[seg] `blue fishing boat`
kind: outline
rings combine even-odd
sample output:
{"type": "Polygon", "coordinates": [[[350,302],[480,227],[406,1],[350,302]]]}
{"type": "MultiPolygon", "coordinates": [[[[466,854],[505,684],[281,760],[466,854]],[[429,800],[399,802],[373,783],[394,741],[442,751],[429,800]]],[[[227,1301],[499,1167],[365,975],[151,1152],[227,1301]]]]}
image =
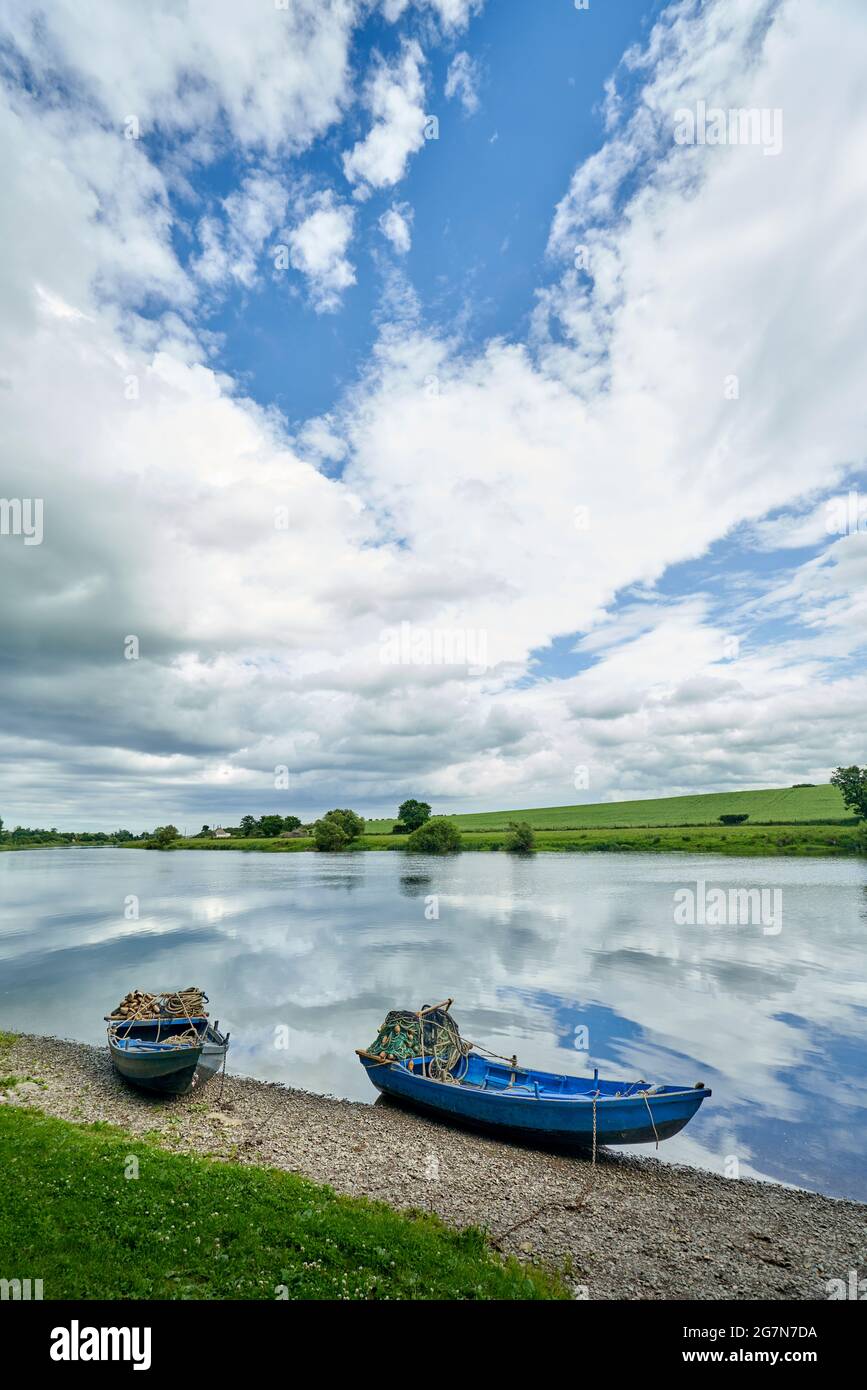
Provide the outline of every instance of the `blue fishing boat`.
{"type": "Polygon", "coordinates": [[[218,1023],[211,1023],[203,1007],[208,998],[199,991],[152,995],[131,994],[108,1019],[108,1045],[112,1062],[119,1074],[137,1087],[166,1094],[181,1095],[204,1085],[224,1066],[230,1035],[220,1033],[218,1023]]]}
{"type": "Polygon", "coordinates": [[[595,1150],[598,1145],[658,1142],[681,1131],[712,1092],[700,1082],[692,1086],[653,1084],[643,1080],[601,1080],[596,1069],[592,1077],[550,1073],[520,1066],[515,1058],[500,1058],[463,1039],[449,1011],[451,999],[442,1004],[411,1011],[390,1011],[371,1048],[356,1051],[373,1085],[383,1094],[442,1119],[467,1124],[509,1136],[552,1140],[595,1150]]]}

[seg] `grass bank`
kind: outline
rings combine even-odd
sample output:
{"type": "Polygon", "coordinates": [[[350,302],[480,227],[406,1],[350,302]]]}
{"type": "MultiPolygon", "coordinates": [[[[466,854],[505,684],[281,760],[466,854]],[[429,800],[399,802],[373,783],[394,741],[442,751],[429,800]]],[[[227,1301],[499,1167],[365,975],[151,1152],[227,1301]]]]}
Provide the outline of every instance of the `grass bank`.
{"type": "Polygon", "coordinates": [[[402,1215],[381,1203],[343,1196],[294,1174],[169,1153],[134,1136],[104,1125],[84,1126],[10,1106],[0,1107],[0,1267],[4,1277],[42,1278],[45,1299],[416,1299],[547,1299],[569,1296],[566,1290],[544,1271],[495,1256],[479,1230],[452,1231],[431,1214],[402,1215]]]}
{"type": "MultiPolygon", "coordinates": [[[[746,814],[754,824],[828,823],[855,824],[837,788],[829,784],[810,786],[711,793],[650,799],[461,814],[448,817],[463,832],[505,829],[510,820],[526,821],[536,829],[568,830],[589,828],[678,827],[689,825],[714,825],[721,814],[746,814]]],[[[394,820],[368,820],[370,833],[390,833],[394,820]]]]}
{"type": "Polygon", "coordinates": [[[30,849],[37,849],[61,847],[69,847],[69,842],[61,839],[54,840],[13,842],[6,840],[0,842],[0,853],[30,849]]]}
{"type": "MultiPolygon", "coordinates": [[[[743,856],[785,855],[790,856],[851,855],[865,852],[864,831],[847,811],[837,787],[822,785],[716,793],[642,800],[447,816],[461,832],[463,850],[496,851],[504,849],[510,820],[526,821],[535,829],[537,851],[686,852],[743,856]],[[748,815],[748,823],[736,826],[720,825],[718,816],[727,814],[748,815]]],[[[240,852],[290,853],[314,849],[312,836],[293,839],[239,838],[213,840],[193,838],[177,840],[171,849],[240,852]]],[[[406,850],[406,837],[392,835],[393,820],[367,820],[365,834],[351,850],[406,850]]],[[[0,848],[41,848],[45,845],[12,845],[6,842],[0,848]]],[[[142,849],[146,843],[139,840],[126,842],[124,847],[142,849]]]]}
{"type": "MultiPolygon", "coordinates": [[[[864,853],[858,827],[853,824],[782,824],[782,825],[618,827],[536,831],[535,847],[538,852],[686,852],[735,856],[840,856],[864,853]]],[[[172,845],[172,850],[287,853],[314,850],[312,837],[289,840],[251,838],[226,840],[181,840],[172,845]]],[[[462,831],[462,850],[489,852],[504,851],[507,831],[462,831]]],[[[405,851],[407,837],[388,834],[366,834],[351,846],[350,853],[368,850],[405,851]]],[[[127,843],[130,848],[145,848],[141,841],[127,843]]]]}
{"type": "MultiPolygon", "coordinates": [[[[535,832],[535,851],[622,852],[681,852],[751,857],[764,856],[832,856],[855,855],[864,852],[857,827],[783,825],[779,826],[710,826],[625,828],[535,832]]],[[[495,832],[462,833],[463,849],[502,850],[506,836],[495,832]]]]}
{"type": "Polygon", "coordinates": [[[363,1266],[362,1294],[373,1277],[380,1295],[416,1297],[429,1277],[450,1296],[506,1296],[529,1277],[539,1298],[560,1291],[534,1271],[491,1265],[479,1235],[458,1235],[469,1224],[489,1231],[496,1249],[559,1272],[572,1293],[595,1299],[827,1299],[829,1277],[846,1277],[863,1255],[866,1208],[853,1202],[658,1161],[655,1157],[602,1152],[595,1168],[585,1159],[536,1147],[506,1144],[392,1107],[352,1102],[228,1074],[224,1093],[192,1095],[167,1104],[127,1088],[112,1067],[106,1048],[23,1034],[4,1048],[0,1071],[34,1079],[17,1086],[16,1102],[68,1123],[100,1145],[118,1131],[81,1129],[98,1121],[123,1127],[119,1148],[92,1148],[74,1162],[67,1147],[39,1144],[24,1151],[20,1135],[9,1156],[1,1150],[0,1211],[25,1191],[31,1207],[5,1234],[0,1249],[1,1277],[39,1277],[49,1270],[53,1285],[68,1278],[54,1251],[73,1237],[84,1270],[99,1264],[94,1245],[114,1254],[114,1270],[140,1262],[152,1288],[175,1296],[252,1296],[273,1297],[274,1267],[333,1290],[335,1280],[363,1266]],[[184,1164],[161,1193],[146,1145],[158,1137],[161,1153],[209,1159],[204,1178],[191,1182],[184,1164]],[[410,1200],[432,1211],[454,1234],[455,1243],[435,1244],[443,1228],[400,1218],[410,1200]],[[334,1231],[340,1210],[375,1213],[388,1203],[388,1230],[357,1223],[334,1231]],[[140,1179],[121,1180],[116,1166],[133,1154],[140,1159],[140,1179]],[[210,1181],[217,1157],[230,1186],[217,1192],[210,1181]],[[13,1181],[15,1198],[4,1196],[12,1157],[24,1165],[13,1181]],[[321,1185],[364,1203],[341,1209],[321,1185]],[[301,1180],[313,1191],[307,1201],[272,1194],[297,1192],[301,1180]],[[95,1187],[81,1208],[75,1209],[82,1178],[95,1187]],[[259,1172],[265,1187],[233,1186],[259,1172]],[[274,1188],[274,1169],[288,1175],[290,1185],[274,1188]],[[61,1237],[51,1230],[53,1220],[65,1223],[61,1237]]]}

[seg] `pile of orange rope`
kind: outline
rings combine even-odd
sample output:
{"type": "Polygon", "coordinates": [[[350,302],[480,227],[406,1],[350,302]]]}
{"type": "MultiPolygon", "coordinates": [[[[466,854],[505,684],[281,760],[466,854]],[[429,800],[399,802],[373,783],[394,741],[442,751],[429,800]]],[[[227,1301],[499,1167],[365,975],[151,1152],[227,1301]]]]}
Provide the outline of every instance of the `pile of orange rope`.
{"type": "Polygon", "coordinates": [[[150,993],[137,990],[129,992],[111,1014],[107,1016],[110,1020],[142,1021],[160,1019],[207,1017],[205,1006],[208,997],[198,988],[191,987],[185,991],[150,993]]]}

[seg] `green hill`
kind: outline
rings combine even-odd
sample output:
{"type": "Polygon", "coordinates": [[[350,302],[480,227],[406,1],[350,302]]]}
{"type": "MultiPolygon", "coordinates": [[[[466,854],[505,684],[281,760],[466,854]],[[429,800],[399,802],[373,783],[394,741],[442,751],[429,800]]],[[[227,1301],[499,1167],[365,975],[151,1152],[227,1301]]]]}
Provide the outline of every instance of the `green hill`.
{"type": "MultiPolygon", "coordinates": [[[[517,810],[462,814],[449,817],[463,832],[501,829],[512,819],[526,820],[536,829],[612,828],[716,825],[721,814],[749,814],[750,824],[855,823],[848,813],[838,790],[828,783],[810,787],[793,787],[767,790],[735,791],[651,799],[517,810]]],[[[394,820],[373,820],[366,822],[368,834],[390,833],[394,820]]]]}

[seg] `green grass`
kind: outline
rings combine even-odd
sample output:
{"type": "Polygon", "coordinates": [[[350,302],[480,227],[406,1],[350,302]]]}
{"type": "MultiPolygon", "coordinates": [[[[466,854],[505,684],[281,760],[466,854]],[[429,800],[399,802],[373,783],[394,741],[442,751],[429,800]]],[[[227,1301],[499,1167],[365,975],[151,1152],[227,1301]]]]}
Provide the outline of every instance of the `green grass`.
{"type": "MultiPolygon", "coordinates": [[[[752,857],[761,856],[821,856],[850,855],[865,851],[855,826],[780,826],[766,827],[730,827],[718,826],[626,828],[613,830],[595,829],[565,831],[536,831],[535,851],[634,852],[684,852],[752,857]]],[[[462,835],[464,848],[482,850],[502,849],[506,836],[495,832],[477,832],[462,835]]]]}
{"type": "MultiPolygon", "coordinates": [[[[192,850],[203,849],[215,851],[259,851],[280,853],[301,850],[310,850],[314,845],[313,836],[295,839],[265,838],[256,837],[224,839],[200,839],[196,838],[180,839],[172,845],[171,850],[192,850]]],[[[123,848],[146,848],[145,843],[140,841],[129,841],[122,844],[123,848]]],[[[162,851],[150,851],[157,854],[162,851]]]]}
{"type": "MultiPolygon", "coordinates": [[[[839,855],[865,852],[865,841],[855,818],[848,813],[838,790],[827,783],[811,787],[745,791],[511,811],[480,812],[447,817],[461,829],[464,850],[502,850],[510,820],[527,820],[536,831],[537,851],[632,851],[652,852],[676,850],[735,855],[839,855]],[[719,825],[720,814],[748,814],[747,824],[733,827],[719,825]]],[[[277,853],[310,851],[314,846],[313,838],[290,839],[179,840],[172,849],[277,853]]],[[[407,837],[392,835],[393,820],[367,820],[365,835],[351,846],[351,850],[405,850],[407,837]]],[[[143,841],[132,841],[125,847],[144,848],[143,841]]]]}
{"type": "MultiPolygon", "coordinates": [[[[530,810],[467,814],[449,817],[461,831],[464,850],[495,851],[504,849],[510,819],[527,820],[536,829],[536,851],[627,851],[658,852],[679,851],[744,856],[784,855],[789,856],[848,855],[865,852],[865,840],[855,818],[848,815],[838,790],[828,784],[814,787],[723,793],[530,810]],[[730,813],[748,813],[750,821],[738,826],[721,826],[718,816],[730,813]]],[[[238,851],[294,852],[313,849],[313,838],[285,839],[180,840],[174,848],[238,851]]],[[[364,834],[350,850],[406,850],[407,837],[391,834],[392,821],[369,821],[364,834]]]]}
{"type": "MultiPolygon", "coordinates": [[[[510,820],[527,820],[535,829],[564,829],[702,825],[717,824],[720,814],[747,813],[753,823],[853,822],[837,789],[829,784],[820,784],[815,787],[723,792],[662,798],[518,810],[471,813],[448,817],[463,831],[505,828],[510,820]]],[[[390,833],[394,820],[371,821],[366,824],[369,833],[390,833]]]]}
{"type": "MultiPolygon", "coordinates": [[[[714,853],[737,856],[791,855],[850,855],[865,851],[857,827],[845,825],[728,826],[706,826],[665,827],[535,831],[535,851],[610,852],[673,852],[714,853]]],[[[504,851],[507,831],[468,831],[462,834],[462,849],[472,851],[504,851]]],[[[357,848],[391,850],[405,848],[405,837],[366,835],[357,848]]]]}
{"type": "MultiPolygon", "coordinates": [[[[850,855],[865,851],[857,826],[845,824],[802,824],[726,826],[713,825],[536,830],[535,851],[671,852],[678,851],[744,856],[786,855],[790,856],[831,855],[850,855]]],[[[178,844],[177,849],[199,848],[238,851],[262,850],[279,853],[314,849],[312,840],[283,841],[251,840],[178,844]]],[[[504,851],[507,834],[505,830],[475,830],[462,832],[462,848],[466,851],[504,851]]],[[[365,834],[346,851],[406,851],[406,836],[365,834]]]]}
{"type": "Polygon", "coordinates": [[[43,1279],[45,1299],[274,1299],[281,1285],[292,1299],[544,1299],[569,1297],[566,1288],[544,1271],[495,1256],[479,1230],[451,1231],[430,1214],[401,1214],[382,1204],[343,1197],[293,1174],[165,1152],[142,1139],[100,1125],[81,1127],[31,1111],[2,1108],[0,1114],[0,1270],[5,1278],[43,1279]],[[138,1159],[139,1177],[125,1178],[131,1154],[138,1159]]]}

